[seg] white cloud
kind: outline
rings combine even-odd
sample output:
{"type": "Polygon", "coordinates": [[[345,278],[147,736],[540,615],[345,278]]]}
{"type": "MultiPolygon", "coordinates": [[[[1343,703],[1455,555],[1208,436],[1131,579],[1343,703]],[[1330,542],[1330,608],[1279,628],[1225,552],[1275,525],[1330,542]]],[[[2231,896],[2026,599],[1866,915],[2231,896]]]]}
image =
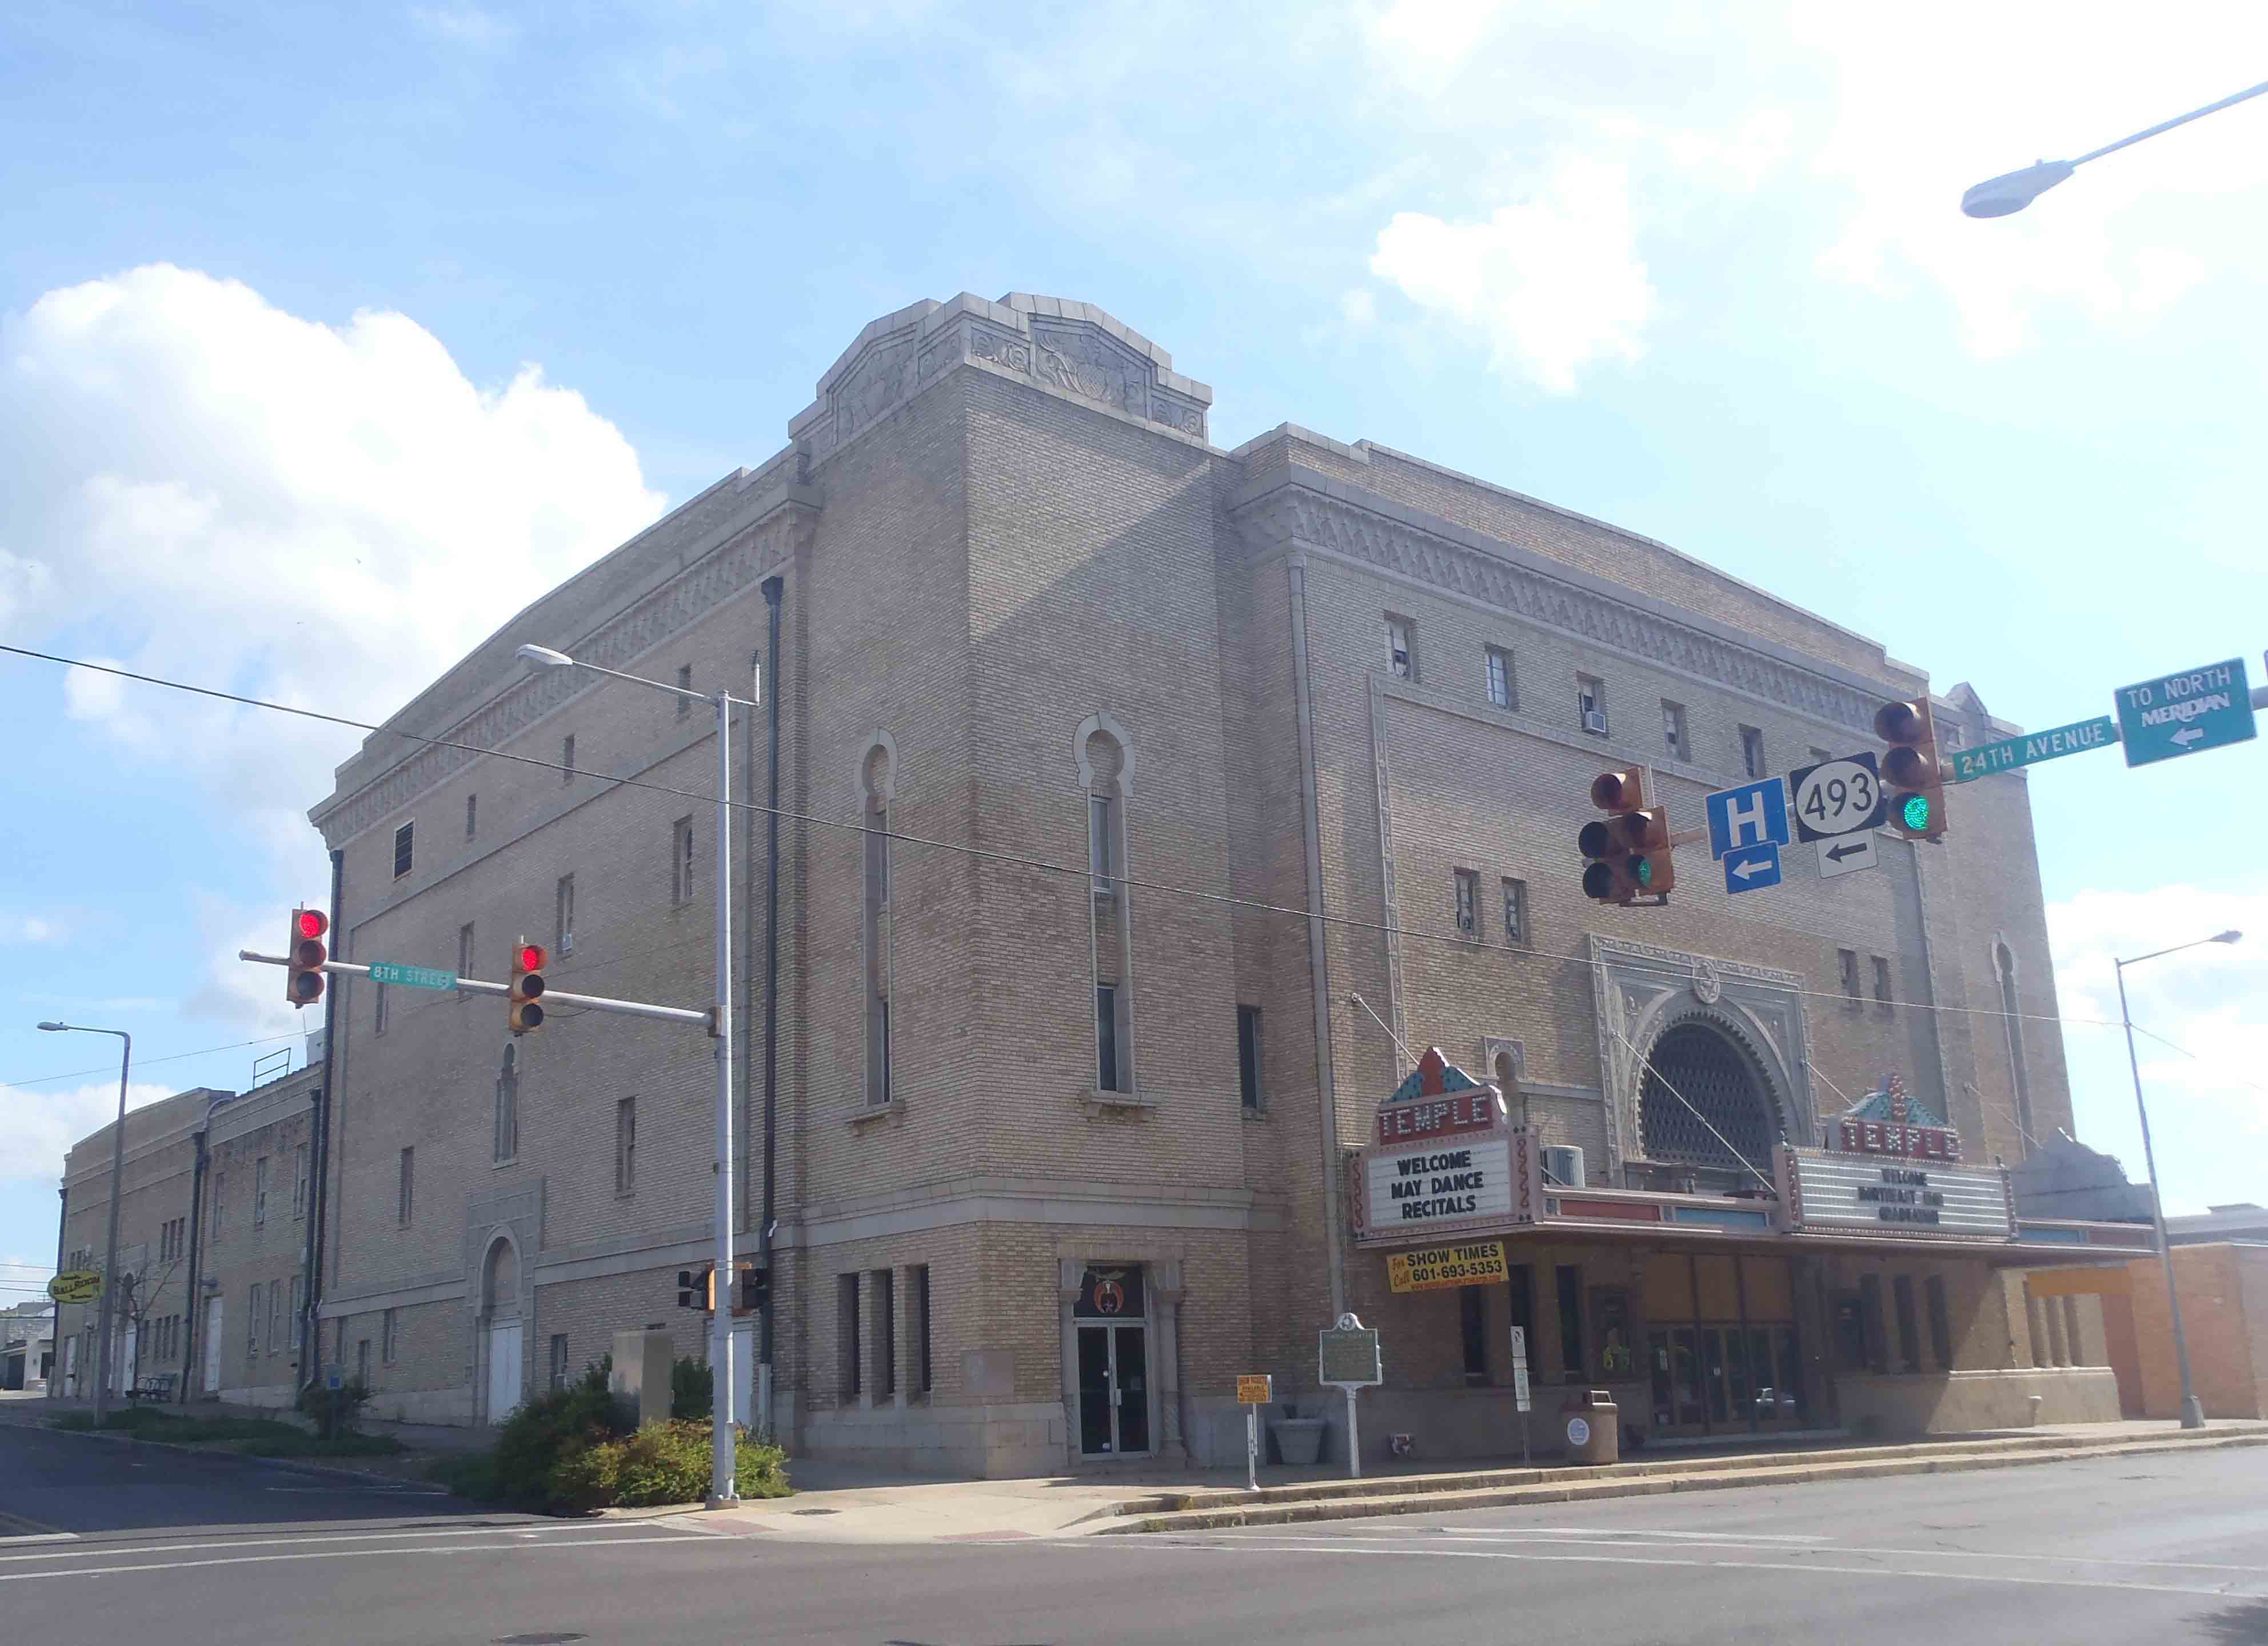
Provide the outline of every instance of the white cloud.
{"type": "Polygon", "coordinates": [[[1353,289],[1342,293],[1340,307],[1343,317],[1351,324],[1357,327],[1366,327],[1375,322],[1376,306],[1373,294],[1366,289],[1353,289]]]}
{"type": "Polygon", "coordinates": [[[1372,52],[1409,81],[1425,89],[1438,90],[1462,67],[1475,48],[1494,28],[1506,11],[1505,0],[1390,0],[1389,4],[1368,11],[1362,20],[1372,52]]]}
{"type": "Polygon", "coordinates": [[[2136,1026],[2165,1038],[2137,1035],[2139,1060],[2169,1210],[2201,1210],[2208,1203],[2261,1198],[2268,1185],[2268,1079],[2259,1062],[2259,1047],[2268,1037],[2268,894],[2212,893],[2178,885],[2145,893],[2084,892],[2047,908],[2060,1011],[2068,1021],[2065,1034],[2079,1135],[2091,1145],[2117,1155],[2137,1181],[2145,1174],[2124,1034],[2115,1026],[2120,1017],[2114,957],[2136,957],[2235,928],[2250,935],[2234,945],[2206,944],[2127,969],[2127,998],[2136,1026]]]}
{"type": "Polygon", "coordinates": [[[1557,393],[1573,391],[1580,371],[1601,360],[1637,360],[1658,299],[1636,247],[1627,173],[1621,165],[1563,151],[1519,198],[1481,220],[1454,223],[1421,212],[1397,212],[1380,233],[1369,268],[1420,306],[1447,316],[1487,338],[1496,368],[1557,393]]]}
{"type": "Polygon", "coordinates": [[[414,25],[428,35],[452,44],[479,51],[497,51],[514,42],[519,31],[513,20],[475,7],[413,7],[409,14],[414,25]]]}
{"type": "MultiPolygon", "coordinates": [[[[38,574],[17,579],[17,633],[69,628],[68,649],[149,672],[373,721],[383,719],[528,599],[577,571],[656,518],[664,500],[644,487],[636,454],[614,426],[529,365],[500,389],[475,386],[434,336],[401,314],[366,310],[338,327],[286,314],[245,285],[158,264],[46,294],[24,314],[0,320],[0,426],[40,430],[40,442],[0,445],[0,489],[10,550],[38,574]]],[[[329,790],[332,768],[355,746],[351,732],[73,670],[63,679],[68,713],[189,783],[216,830],[267,852],[282,902],[321,891],[328,872],[304,810],[329,790]]],[[[232,954],[241,919],[199,916],[232,954]]]]}
{"type": "Polygon", "coordinates": [[[54,941],[59,935],[59,930],[52,921],[36,915],[0,913],[0,943],[31,944],[54,941]]]}
{"type": "MultiPolygon", "coordinates": [[[[115,1120],[120,1090],[114,1077],[53,1091],[38,1087],[10,1089],[0,1105],[0,1186],[37,1185],[51,1194],[60,1178],[66,1152],[75,1142],[115,1120]]],[[[129,1081],[127,1101],[129,1112],[175,1094],[176,1087],[129,1081]]]]}

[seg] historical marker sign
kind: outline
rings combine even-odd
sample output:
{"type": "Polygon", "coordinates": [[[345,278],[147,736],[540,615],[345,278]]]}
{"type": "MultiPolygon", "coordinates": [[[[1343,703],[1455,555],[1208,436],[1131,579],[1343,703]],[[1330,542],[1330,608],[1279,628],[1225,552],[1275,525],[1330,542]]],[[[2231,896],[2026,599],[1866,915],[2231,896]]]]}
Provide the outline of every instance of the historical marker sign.
{"type": "Polygon", "coordinates": [[[1794,825],[1800,841],[1811,841],[1880,827],[1887,817],[1888,799],[1880,778],[1876,754],[1868,751],[1791,771],[1787,781],[1794,797],[1794,825]]]}
{"type": "Polygon", "coordinates": [[[378,961],[370,966],[370,975],[373,982],[431,990],[452,991],[458,987],[458,974],[452,971],[378,961]]]}
{"type": "Polygon", "coordinates": [[[1381,1382],[1380,1334],[1376,1329],[1364,1326],[1357,1317],[1344,1313],[1335,1326],[1319,1331],[1319,1384],[1352,1388],[1373,1386],[1381,1382]]]}
{"type": "Polygon", "coordinates": [[[1965,749],[1950,751],[1954,783],[1966,783],[1991,774],[2109,746],[2119,739],[2116,723],[2109,716],[2099,717],[1965,749]]]}
{"type": "Polygon", "coordinates": [[[2175,672],[2118,689],[2114,700],[2128,766],[2132,767],[2175,758],[2256,737],[2256,726],[2244,662],[2242,657],[2175,672]]]}

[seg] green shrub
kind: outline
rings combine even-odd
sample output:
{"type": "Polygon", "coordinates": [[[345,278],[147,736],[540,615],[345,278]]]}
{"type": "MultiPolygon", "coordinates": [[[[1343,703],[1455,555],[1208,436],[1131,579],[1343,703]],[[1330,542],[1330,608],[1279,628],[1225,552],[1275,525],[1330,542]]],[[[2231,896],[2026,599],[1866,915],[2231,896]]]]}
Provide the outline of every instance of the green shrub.
{"type": "MultiPolygon", "coordinates": [[[[644,1427],[627,1437],[592,1446],[561,1460],[549,1477],[549,1506],[566,1512],[585,1512],[602,1507],[646,1507],[703,1502],[711,1480],[711,1424],[675,1420],[644,1427]]],[[[736,1488],[742,1497],[777,1497],[791,1494],[784,1455],[777,1446],[756,1442],[743,1430],[737,1437],[735,1451],[736,1488]]]]}
{"type": "Polygon", "coordinates": [[[550,1498],[550,1473],[563,1459],[616,1437],[621,1429],[612,1396],[603,1388],[580,1381],[566,1388],[534,1397],[518,1408],[500,1429],[493,1457],[501,1496],[535,1503],[550,1498]]]}
{"type": "Polygon", "coordinates": [[[499,1502],[506,1495],[492,1451],[472,1453],[453,1454],[435,1459],[427,1468],[428,1478],[460,1498],[477,1503],[499,1502]]]}
{"type": "Polygon", "coordinates": [[[317,1433],[328,1440],[357,1431],[362,1409],[372,1392],[360,1379],[346,1379],[335,1389],[316,1385],[301,1387],[296,1400],[297,1409],[314,1421],[317,1433]]]}
{"type": "Polygon", "coordinates": [[[741,1498],[777,1498],[792,1495],[785,1453],[778,1444],[759,1441],[744,1429],[738,1437],[735,1451],[736,1491],[741,1498]]]}
{"type": "Polygon", "coordinates": [[[292,1431],[283,1435],[236,1440],[228,1448],[240,1455],[270,1458],[328,1458],[392,1455],[406,1450],[394,1437],[345,1433],[327,1437],[292,1431]]]}
{"type": "Polygon", "coordinates": [[[708,1363],[704,1359],[681,1356],[673,1361],[671,1377],[671,1419],[681,1421],[707,1420],[713,1411],[713,1385],[708,1363]]]}

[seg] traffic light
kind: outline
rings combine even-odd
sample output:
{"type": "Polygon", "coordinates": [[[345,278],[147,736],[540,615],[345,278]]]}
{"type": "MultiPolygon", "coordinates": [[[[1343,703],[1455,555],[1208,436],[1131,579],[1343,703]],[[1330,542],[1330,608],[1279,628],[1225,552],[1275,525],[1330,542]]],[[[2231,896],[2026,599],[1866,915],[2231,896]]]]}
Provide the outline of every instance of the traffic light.
{"type": "Polygon", "coordinates": [[[708,1312],[713,1305],[713,1283],[714,1266],[702,1268],[679,1271],[677,1275],[678,1307],[708,1312]]]}
{"type": "Polygon", "coordinates": [[[540,1001],[547,988],[541,971],[548,957],[542,946],[522,940],[514,947],[508,1021],[512,1033],[519,1036],[541,1026],[546,1015],[540,1001]]]}
{"type": "Polygon", "coordinates": [[[1889,793],[1888,827],[1904,838],[1940,841],[1947,829],[1944,783],[1948,773],[1938,753],[1932,704],[1926,694],[1916,699],[1883,704],[1874,717],[1876,732],[1890,746],[1879,768],[1889,793]]]}
{"type": "Polygon", "coordinates": [[[320,999],[327,984],[322,968],[328,960],[328,949],[321,940],[328,930],[328,917],[321,911],[302,906],[293,910],[286,947],[287,958],[286,1000],[296,1008],[302,1008],[320,999]]]}
{"type": "Polygon", "coordinates": [[[760,1266],[749,1266],[740,1269],[740,1296],[736,1306],[740,1312],[760,1312],[767,1305],[769,1299],[769,1269],[760,1266]]]}
{"type": "Polygon", "coordinates": [[[1586,825],[1579,834],[1578,847],[1587,862],[1581,883],[1585,894],[1597,901],[1629,905],[1639,896],[1666,896],[1675,885],[1673,853],[1666,807],[1646,807],[1640,771],[1631,770],[1603,773],[1591,784],[1590,802],[1610,815],[1586,825]]]}

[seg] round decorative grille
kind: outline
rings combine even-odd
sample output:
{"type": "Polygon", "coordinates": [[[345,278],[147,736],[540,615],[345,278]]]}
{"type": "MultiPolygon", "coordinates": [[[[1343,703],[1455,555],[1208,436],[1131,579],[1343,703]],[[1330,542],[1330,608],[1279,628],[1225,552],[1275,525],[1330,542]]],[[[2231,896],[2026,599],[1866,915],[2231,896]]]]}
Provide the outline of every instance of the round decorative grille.
{"type": "Polygon", "coordinates": [[[1768,1096],[1744,1054],[1723,1035],[1703,1024],[1687,1023],[1671,1028],[1653,1045],[1641,1091],[1640,1121],[1646,1157],[1653,1160],[1740,1169],[1744,1163],[1769,1174],[1771,1149],[1778,1131],[1768,1096]]]}

